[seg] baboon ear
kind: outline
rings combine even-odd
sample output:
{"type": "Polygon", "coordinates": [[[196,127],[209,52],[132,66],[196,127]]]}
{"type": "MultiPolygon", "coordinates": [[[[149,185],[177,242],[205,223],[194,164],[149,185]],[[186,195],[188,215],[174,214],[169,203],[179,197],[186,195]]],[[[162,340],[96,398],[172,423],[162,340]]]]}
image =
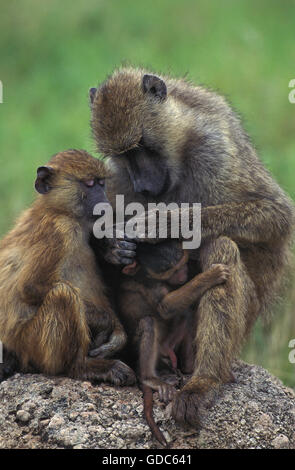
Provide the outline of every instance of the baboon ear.
{"type": "Polygon", "coordinates": [[[140,266],[138,265],[136,261],[135,261],[131,264],[127,265],[122,269],[122,273],[127,274],[125,275],[131,276],[135,275],[137,271],[138,271],[140,266]]]}
{"type": "Polygon", "coordinates": [[[51,188],[50,179],[51,181],[52,176],[54,173],[54,169],[50,167],[46,166],[42,166],[37,169],[37,177],[35,183],[35,190],[41,194],[46,194],[51,188]]]}
{"type": "Polygon", "coordinates": [[[97,90],[97,88],[90,88],[89,93],[90,103],[92,104],[94,100],[95,95],[97,90]]]}
{"type": "Polygon", "coordinates": [[[153,96],[161,101],[165,100],[165,99],[167,95],[167,88],[165,82],[157,76],[151,75],[145,74],[147,75],[144,75],[142,83],[144,92],[149,94],[153,96]]]}

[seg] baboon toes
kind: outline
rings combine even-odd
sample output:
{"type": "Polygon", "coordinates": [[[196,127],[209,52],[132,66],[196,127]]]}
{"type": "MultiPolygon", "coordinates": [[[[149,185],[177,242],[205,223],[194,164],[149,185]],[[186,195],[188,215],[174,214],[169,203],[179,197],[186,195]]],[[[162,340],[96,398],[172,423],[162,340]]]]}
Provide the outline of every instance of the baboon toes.
{"type": "Polygon", "coordinates": [[[173,401],[172,408],[172,415],[176,422],[183,424],[188,424],[194,427],[199,427],[199,399],[198,394],[183,390],[180,390],[176,395],[173,401]]]}
{"type": "Polygon", "coordinates": [[[176,393],[176,388],[171,385],[166,383],[162,383],[164,384],[160,385],[158,390],[160,402],[161,401],[165,402],[163,403],[168,403],[172,400],[176,393]]]}

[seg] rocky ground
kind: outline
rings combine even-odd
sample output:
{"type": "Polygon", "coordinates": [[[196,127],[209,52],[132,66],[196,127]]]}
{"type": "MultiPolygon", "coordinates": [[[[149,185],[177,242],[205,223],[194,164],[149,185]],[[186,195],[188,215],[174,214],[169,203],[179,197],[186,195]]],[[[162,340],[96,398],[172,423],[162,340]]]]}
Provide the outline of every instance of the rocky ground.
{"type": "MultiPolygon", "coordinates": [[[[54,448],[141,449],[161,448],[151,437],[150,431],[143,417],[142,395],[137,387],[116,388],[106,385],[93,386],[88,382],[81,382],[65,378],[50,378],[40,375],[27,375],[17,374],[0,384],[0,448],[54,448]]],[[[154,393],[155,409],[154,413],[157,422],[174,449],[216,448],[295,448],[295,395],[293,391],[283,386],[281,382],[260,367],[239,362],[234,367],[235,383],[223,386],[217,399],[204,418],[201,431],[177,427],[170,415],[170,405],[166,406],[159,402],[154,393]]]]}

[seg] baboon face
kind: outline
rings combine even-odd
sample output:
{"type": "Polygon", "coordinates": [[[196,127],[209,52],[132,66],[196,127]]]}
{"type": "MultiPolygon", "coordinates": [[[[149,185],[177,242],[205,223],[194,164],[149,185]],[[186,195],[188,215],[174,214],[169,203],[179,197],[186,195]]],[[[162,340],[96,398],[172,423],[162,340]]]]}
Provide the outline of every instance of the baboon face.
{"type": "Polygon", "coordinates": [[[139,269],[141,267],[146,276],[152,279],[165,282],[173,286],[181,285],[188,281],[188,253],[182,249],[181,242],[168,240],[170,241],[159,243],[158,245],[152,246],[147,243],[138,244],[136,261],[132,264],[124,267],[122,272],[130,276],[135,275],[139,269]]]}
{"type": "Polygon", "coordinates": [[[170,186],[170,178],[167,164],[165,159],[156,151],[144,145],[143,138],[138,147],[128,151],[118,156],[113,156],[111,160],[120,159],[120,165],[124,165],[127,170],[134,192],[143,194],[143,195],[156,197],[167,191],[170,186]]]}
{"type": "Polygon", "coordinates": [[[47,166],[42,166],[37,169],[37,176],[35,184],[35,189],[47,199],[48,205],[59,211],[63,211],[78,217],[85,217],[90,220],[93,216],[93,210],[96,204],[101,203],[109,203],[105,193],[105,180],[106,172],[102,162],[81,151],[69,151],[59,153],[53,157],[47,166]]]}
{"type": "Polygon", "coordinates": [[[90,99],[92,111],[92,127],[99,151],[109,158],[112,168],[122,169],[124,167],[129,176],[134,192],[156,197],[168,191],[172,183],[170,164],[169,160],[163,151],[164,141],[160,139],[163,128],[163,118],[159,119],[167,98],[167,88],[165,82],[157,76],[146,74],[142,71],[131,72],[127,69],[120,71],[99,87],[90,89],[90,99]]]}
{"type": "Polygon", "coordinates": [[[95,216],[93,216],[93,211],[95,206],[100,203],[107,203],[109,202],[106,196],[105,191],[105,180],[101,178],[95,178],[95,177],[89,180],[80,181],[81,191],[81,196],[83,203],[85,214],[87,218],[91,218],[95,216]]]}
{"type": "Polygon", "coordinates": [[[155,246],[151,246],[144,243],[139,245],[137,255],[138,258],[143,267],[150,278],[165,282],[173,286],[182,285],[188,280],[188,253],[182,249],[181,243],[174,240],[168,240],[170,241],[162,242],[155,246]]]}
{"type": "Polygon", "coordinates": [[[187,253],[181,250],[181,256],[177,251],[177,258],[173,252],[172,257],[169,263],[167,263],[167,259],[165,259],[168,253],[164,253],[164,255],[161,259],[161,255],[158,256],[158,260],[155,260],[151,262],[147,262],[144,268],[149,278],[155,279],[166,282],[172,286],[178,286],[183,284],[187,282],[188,278],[188,267],[187,263],[188,259],[187,253]]]}

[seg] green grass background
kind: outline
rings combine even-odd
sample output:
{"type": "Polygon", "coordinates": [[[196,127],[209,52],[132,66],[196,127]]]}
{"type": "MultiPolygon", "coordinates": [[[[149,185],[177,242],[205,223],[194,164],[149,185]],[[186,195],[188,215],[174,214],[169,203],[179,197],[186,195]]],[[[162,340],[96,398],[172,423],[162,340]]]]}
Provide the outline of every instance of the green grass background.
{"type": "MultiPolygon", "coordinates": [[[[181,76],[185,74],[196,83],[206,84],[226,95],[243,117],[245,126],[256,146],[263,161],[286,191],[295,199],[294,175],[295,171],[295,105],[288,102],[289,82],[295,75],[295,1],[257,0],[163,0],[146,2],[137,0],[0,0],[0,79],[3,84],[4,103],[0,105],[0,235],[4,234],[12,225],[19,212],[29,205],[33,197],[33,183],[37,166],[46,162],[53,153],[68,148],[83,148],[94,151],[89,129],[88,89],[103,80],[113,69],[124,61],[148,67],[160,72],[181,76]]],[[[242,356],[247,360],[264,366],[290,386],[295,386],[295,366],[288,362],[289,340],[295,337],[295,285],[294,280],[275,313],[272,325],[266,327],[259,322],[242,356]]]]}

